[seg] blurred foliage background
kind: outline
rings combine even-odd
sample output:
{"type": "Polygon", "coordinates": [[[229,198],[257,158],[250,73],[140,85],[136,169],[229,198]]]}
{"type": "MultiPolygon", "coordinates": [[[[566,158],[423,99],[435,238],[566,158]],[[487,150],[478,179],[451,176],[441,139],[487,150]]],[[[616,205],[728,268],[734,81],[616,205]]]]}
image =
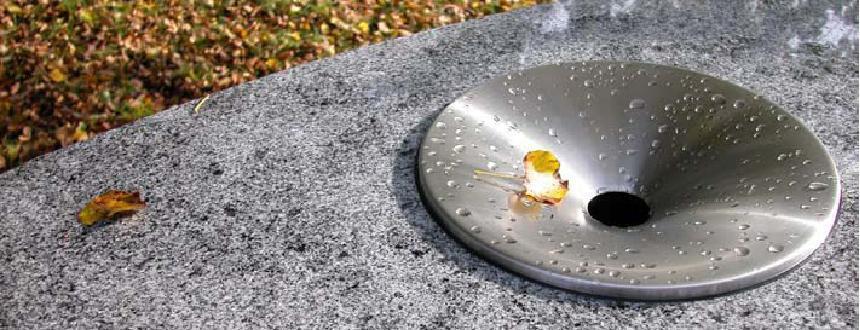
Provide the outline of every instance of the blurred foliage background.
{"type": "Polygon", "coordinates": [[[0,121],[5,127],[0,148],[0,171],[57,148],[90,138],[93,134],[113,128],[179,103],[302,63],[368,44],[448,24],[549,1],[545,0],[365,0],[359,1],[259,0],[253,1],[207,0],[110,1],[106,0],[0,0],[0,121]]]}

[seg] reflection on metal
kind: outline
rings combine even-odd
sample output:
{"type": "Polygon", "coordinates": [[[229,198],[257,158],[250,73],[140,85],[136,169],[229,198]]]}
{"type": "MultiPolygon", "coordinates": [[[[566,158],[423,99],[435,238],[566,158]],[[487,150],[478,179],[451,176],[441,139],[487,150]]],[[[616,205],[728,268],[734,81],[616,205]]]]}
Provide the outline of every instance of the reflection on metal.
{"type": "Polygon", "coordinates": [[[818,140],[797,120],[773,104],[733,84],[686,70],[650,64],[605,62],[546,65],[488,81],[453,102],[438,116],[423,140],[418,160],[419,184],[427,206],[450,233],[478,253],[502,267],[544,283],[589,294],[635,299],[658,300],[691,298],[724,293],[760,283],[785,272],[805,259],[824,241],[835,221],[841,186],[833,163],[818,140]],[[561,161],[560,177],[570,181],[570,191],[559,206],[543,206],[536,212],[524,212],[513,192],[474,175],[476,170],[522,174],[522,156],[533,149],[551,150],[561,161]],[[643,225],[624,227],[609,226],[590,217],[586,206],[598,194],[610,191],[626,192],[642,198],[650,207],[651,216],[643,225]]]}

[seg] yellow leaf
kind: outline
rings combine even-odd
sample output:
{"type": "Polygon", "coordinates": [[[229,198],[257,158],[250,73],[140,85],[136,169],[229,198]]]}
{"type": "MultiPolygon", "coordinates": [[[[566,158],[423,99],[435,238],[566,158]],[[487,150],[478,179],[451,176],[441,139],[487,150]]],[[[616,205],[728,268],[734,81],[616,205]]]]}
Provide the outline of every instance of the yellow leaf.
{"type": "Polygon", "coordinates": [[[86,140],[90,137],[89,136],[86,130],[85,126],[83,122],[80,122],[78,126],[75,130],[72,136],[72,138],[76,141],[82,141],[86,140]]]}
{"type": "Polygon", "coordinates": [[[138,192],[132,192],[109,190],[95,197],[82,209],[78,215],[78,219],[81,224],[86,226],[90,226],[101,221],[114,219],[119,216],[134,213],[145,207],[145,203],[140,199],[138,192]]]}
{"type": "Polygon", "coordinates": [[[535,150],[528,152],[524,158],[524,161],[528,167],[530,165],[538,172],[543,173],[554,173],[558,171],[560,164],[558,160],[555,155],[548,151],[544,150],[535,150]]]}
{"type": "Polygon", "coordinates": [[[93,24],[93,16],[91,11],[86,9],[82,9],[78,11],[78,15],[81,20],[88,24],[93,24]]]}
{"type": "Polygon", "coordinates": [[[21,7],[18,6],[13,4],[10,4],[6,6],[6,11],[10,12],[11,13],[19,13],[22,11],[21,7]]]}
{"type": "Polygon", "coordinates": [[[564,198],[568,190],[568,181],[561,179],[559,172],[560,164],[555,155],[548,151],[544,150],[535,150],[527,153],[524,158],[525,176],[525,195],[534,199],[535,201],[546,204],[553,205],[560,203],[564,198]]]}
{"type": "Polygon", "coordinates": [[[273,58],[269,58],[265,63],[268,68],[273,69],[277,67],[278,63],[277,59],[273,58]]]}
{"type": "Polygon", "coordinates": [[[362,22],[358,23],[358,28],[362,33],[367,34],[369,33],[369,24],[366,22],[362,22]]]}
{"type": "Polygon", "coordinates": [[[52,81],[57,82],[61,82],[65,80],[66,80],[66,76],[63,72],[56,68],[50,72],[50,77],[52,81]]]}

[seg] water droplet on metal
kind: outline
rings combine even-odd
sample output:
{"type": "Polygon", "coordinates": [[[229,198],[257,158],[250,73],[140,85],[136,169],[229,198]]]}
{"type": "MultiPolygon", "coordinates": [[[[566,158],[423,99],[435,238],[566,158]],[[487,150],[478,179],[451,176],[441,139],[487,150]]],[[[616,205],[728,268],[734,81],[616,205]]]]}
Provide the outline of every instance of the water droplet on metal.
{"type": "Polygon", "coordinates": [[[418,155],[421,192],[443,224],[470,235],[454,235],[472,245],[476,241],[494,253],[476,252],[491,258],[499,253],[528,268],[523,274],[549,284],[624,297],[634,295],[648,299],[689,298],[730,287],[734,289],[770,278],[792,266],[816,246],[832,224],[832,216],[838,204],[838,174],[826,153],[807,130],[782,110],[749,92],[713,78],[701,83],[702,77],[690,72],[662,73],[673,69],[655,65],[608,69],[607,64],[578,63],[556,68],[516,73],[491,83],[448,107],[429,128],[418,155]],[[522,194],[524,153],[538,148],[558,154],[560,178],[570,181],[570,190],[561,205],[551,205],[531,200],[535,213],[523,214],[514,211],[524,202],[506,203],[506,196],[522,194]],[[601,225],[589,215],[586,205],[594,196],[611,191],[626,192],[640,197],[654,209],[646,225],[623,228],[601,225]],[[468,217],[457,207],[475,209],[468,217]],[[647,71],[643,77],[633,73],[641,68],[647,71]],[[578,75],[574,82],[567,79],[572,73],[578,75]],[[771,252],[780,243],[782,252],[771,252]],[[565,145],[560,144],[559,134],[565,137],[565,145]]]}
{"type": "Polygon", "coordinates": [[[821,191],[825,190],[829,188],[829,185],[825,183],[815,182],[811,182],[807,187],[808,190],[813,191],[821,191]]]}
{"type": "Polygon", "coordinates": [[[630,110],[639,110],[644,108],[646,104],[646,103],[643,99],[639,99],[638,98],[631,100],[628,106],[630,110]]]}

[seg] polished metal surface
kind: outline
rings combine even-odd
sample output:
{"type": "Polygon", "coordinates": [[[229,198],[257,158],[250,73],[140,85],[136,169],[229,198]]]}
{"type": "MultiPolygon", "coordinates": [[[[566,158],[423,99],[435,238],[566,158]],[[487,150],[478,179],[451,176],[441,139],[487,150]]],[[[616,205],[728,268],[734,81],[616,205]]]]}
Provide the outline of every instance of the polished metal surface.
{"type": "Polygon", "coordinates": [[[465,94],[443,110],[425,135],[418,157],[419,186],[429,209],[448,230],[471,249],[504,268],[544,283],[589,294],[644,300],[682,299],[720,294],[764,282],[796,266],[824,241],[835,221],[841,190],[835,166],[818,140],[800,122],[775,105],[731,83],[682,69],[650,64],[607,62],[587,62],[546,65],[491,80],[465,94]],[[475,170],[522,174],[522,158],[529,150],[549,150],[559,157],[561,178],[569,180],[570,190],[560,205],[542,207],[537,215],[522,214],[513,193],[492,176],[475,174],[475,170]],[[586,206],[593,197],[607,191],[627,191],[646,200],[653,214],[643,225],[623,228],[604,225],[589,216],[586,206]]]}

